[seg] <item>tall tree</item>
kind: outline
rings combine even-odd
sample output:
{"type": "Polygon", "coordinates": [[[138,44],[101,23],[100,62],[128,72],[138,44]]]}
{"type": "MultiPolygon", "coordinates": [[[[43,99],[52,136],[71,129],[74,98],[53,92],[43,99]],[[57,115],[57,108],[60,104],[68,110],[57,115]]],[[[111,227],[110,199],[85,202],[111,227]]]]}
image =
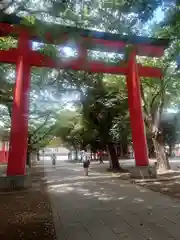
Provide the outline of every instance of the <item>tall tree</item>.
{"type": "Polygon", "coordinates": [[[112,136],[113,131],[112,130],[115,118],[121,115],[125,115],[127,108],[127,97],[125,93],[119,91],[120,89],[122,79],[113,81],[113,78],[109,79],[108,78],[104,79],[102,78],[98,78],[92,83],[91,87],[87,88],[85,97],[81,98],[83,118],[87,128],[96,130],[98,134],[99,139],[102,145],[108,149],[110,154],[111,160],[111,164],[112,168],[116,169],[120,168],[114,144],[113,134],[112,136]]]}

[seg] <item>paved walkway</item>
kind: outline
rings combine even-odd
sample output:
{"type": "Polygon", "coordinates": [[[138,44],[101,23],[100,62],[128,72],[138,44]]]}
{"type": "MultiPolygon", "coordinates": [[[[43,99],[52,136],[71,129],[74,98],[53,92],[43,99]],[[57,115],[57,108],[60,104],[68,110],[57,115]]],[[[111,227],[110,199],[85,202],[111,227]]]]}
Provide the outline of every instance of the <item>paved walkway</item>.
{"type": "Polygon", "coordinates": [[[180,201],[159,194],[136,186],[112,176],[111,174],[103,173],[99,174],[98,171],[91,170],[90,177],[83,177],[82,167],[78,165],[61,162],[56,170],[52,170],[51,166],[45,165],[45,169],[46,173],[51,202],[53,209],[54,218],[57,235],[58,240],[118,240],[162,240],[167,240],[180,239],[180,201]]]}

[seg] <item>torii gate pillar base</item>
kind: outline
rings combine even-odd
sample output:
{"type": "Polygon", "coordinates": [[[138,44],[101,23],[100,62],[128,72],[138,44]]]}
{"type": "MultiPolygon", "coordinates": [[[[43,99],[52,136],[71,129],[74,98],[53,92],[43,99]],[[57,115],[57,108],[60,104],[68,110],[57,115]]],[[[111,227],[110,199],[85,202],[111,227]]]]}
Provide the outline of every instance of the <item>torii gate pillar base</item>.
{"type": "Polygon", "coordinates": [[[5,176],[0,176],[0,190],[8,191],[12,191],[26,189],[31,187],[32,185],[32,183],[30,175],[28,172],[28,169],[26,170],[27,174],[25,175],[8,176],[4,175],[5,176]]]}
{"type": "Polygon", "coordinates": [[[154,165],[150,165],[146,166],[137,166],[129,168],[128,169],[130,173],[130,178],[135,179],[152,179],[157,178],[157,173],[156,166],[154,165]]]}

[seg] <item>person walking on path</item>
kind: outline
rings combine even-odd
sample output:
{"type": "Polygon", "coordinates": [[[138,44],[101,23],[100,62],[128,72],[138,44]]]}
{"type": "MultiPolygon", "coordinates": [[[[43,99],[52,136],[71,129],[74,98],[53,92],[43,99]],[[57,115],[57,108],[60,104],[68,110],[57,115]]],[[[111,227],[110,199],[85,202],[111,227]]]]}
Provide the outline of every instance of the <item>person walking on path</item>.
{"type": "Polygon", "coordinates": [[[104,164],[103,159],[103,153],[100,149],[100,152],[99,150],[97,154],[99,158],[99,164],[104,164]]]}
{"type": "Polygon", "coordinates": [[[56,168],[56,156],[53,152],[52,157],[52,167],[55,168],[56,168]]]}
{"type": "Polygon", "coordinates": [[[85,176],[88,176],[88,173],[90,162],[88,155],[86,150],[84,151],[82,151],[82,157],[84,172],[85,176]]]}

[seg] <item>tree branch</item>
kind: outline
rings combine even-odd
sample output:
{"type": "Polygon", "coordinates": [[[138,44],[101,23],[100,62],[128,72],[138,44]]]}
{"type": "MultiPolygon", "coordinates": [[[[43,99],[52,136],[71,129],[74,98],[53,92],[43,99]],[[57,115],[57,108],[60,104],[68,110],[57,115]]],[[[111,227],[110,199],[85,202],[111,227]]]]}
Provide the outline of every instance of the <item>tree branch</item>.
{"type": "Polygon", "coordinates": [[[161,87],[159,91],[153,96],[150,106],[151,109],[156,99],[162,92],[163,90],[164,92],[166,85],[167,87],[168,81],[169,80],[168,78],[165,82],[164,79],[159,80],[161,81],[161,87]]]}
{"type": "Polygon", "coordinates": [[[143,88],[142,83],[142,81],[140,84],[141,96],[144,103],[144,109],[147,115],[149,114],[148,107],[147,108],[148,105],[146,101],[143,88]]]}
{"type": "Polygon", "coordinates": [[[36,144],[45,138],[46,134],[47,135],[53,130],[54,126],[53,126],[49,128],[49,130],[44,133],[41,137],[37,139],[33,142],[30,143],[34,145],[36,144]]]}
{"type": "Polygon", "coordinates": [[[59,15],[61,14],[53,13],[53,15],[50,14],[50,10],[51,10],[53,9],[45,10],[41,9],[37,10],[27,9],[23,7],[20,7],[19,6],[18,11],[23,11],[33,15],[43,14],[47,14],[52,17],[59,18],[69,19],[64,15],[63,17],[63,14],[59,15]]]}
{"type": "Polygon", "coordinates": [[[12,116],[12,104],[7,104],[8,112],[11,119],[12,116]]]}
{"type": "Polygon", "coordinates": [[[28,135],[32,137],[34,134],[35,134],[42,128],[44,127],[44,124],[45,126],[51,113],[48,113],[46,116],[46,118],[44,122],[45,123],[43,123],[33,132],[31,132],[33,133],[28,135]]]}

